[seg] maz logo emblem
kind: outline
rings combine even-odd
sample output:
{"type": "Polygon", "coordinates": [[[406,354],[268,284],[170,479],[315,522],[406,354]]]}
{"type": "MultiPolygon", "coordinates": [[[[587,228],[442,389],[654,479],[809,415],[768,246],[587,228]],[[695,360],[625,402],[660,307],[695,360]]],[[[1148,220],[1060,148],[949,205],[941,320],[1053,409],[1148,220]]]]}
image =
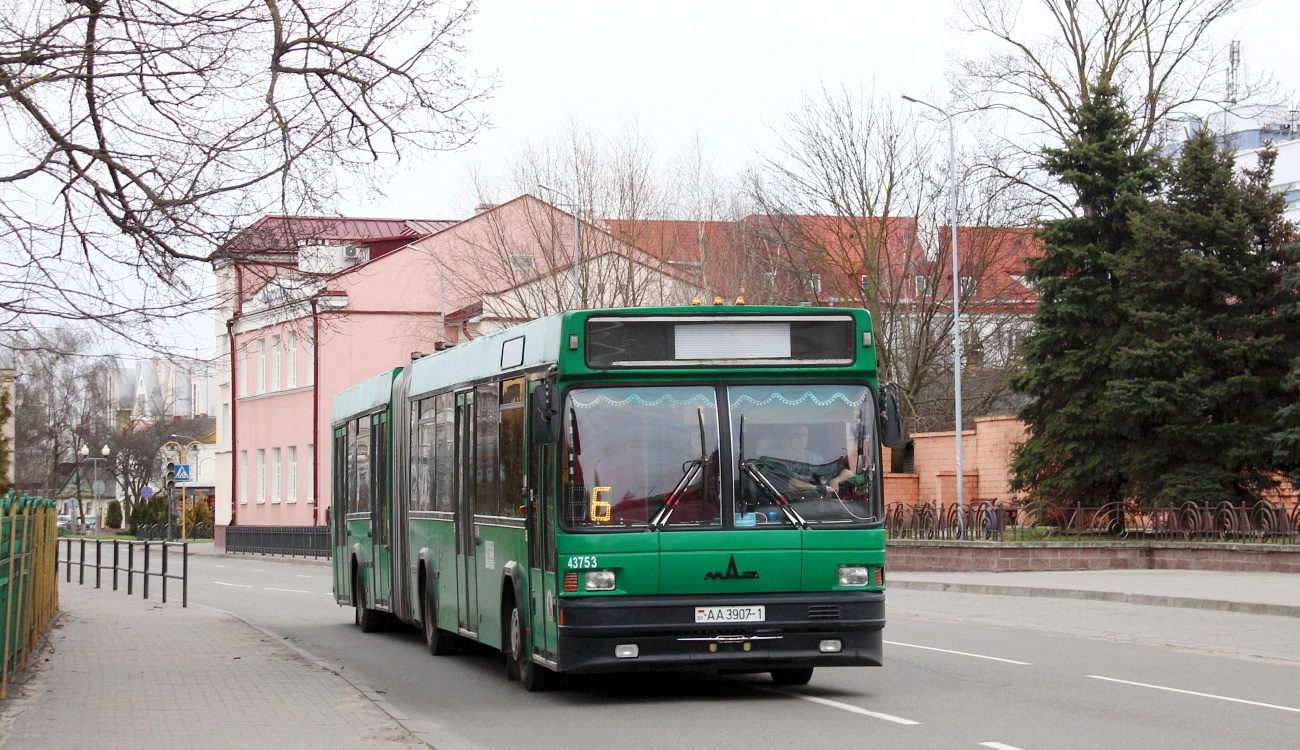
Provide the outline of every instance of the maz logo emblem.
{"type": "Polygon", "coordinates": [[[758,571],[739,571],[733,554],[730,558],[730,560],[725,572],[721,573],[717,572],[707,572],[704,576],[705,580],[755,579],[760,577],[758,571]]]}

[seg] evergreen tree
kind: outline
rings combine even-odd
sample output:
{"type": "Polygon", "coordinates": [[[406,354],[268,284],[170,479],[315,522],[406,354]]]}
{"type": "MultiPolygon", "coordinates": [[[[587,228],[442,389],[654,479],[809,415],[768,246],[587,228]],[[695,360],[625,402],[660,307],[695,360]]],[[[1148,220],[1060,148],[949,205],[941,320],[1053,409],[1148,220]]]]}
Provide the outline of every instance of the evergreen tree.
{"type": "Polygon", "coordinates": [[[1131,248],[1115,256],[1114,277],[1120,289],[1120,334],[1111,350],[1102,415],[1128,445],[1109,458],[1126,480],[1124,496],[1163,505],[1191,501],[1204,504],[1252,499],[1273,482],[1274,463],[1270,437],[1282,398],[1281,383],[1287,364],[1288,323],[1279,312],[1281,259],[1278,237],[1280,208],[1266,191],[1269,169],[1248,179],[1263,181],[1264,191],[1248,189],[1252,183],[1237,180],[1231,156],[1219,149],[1212,135],[1205,132],[1188,140],[1177,163],[1169,167],[1166,194],[1134,219],[1131,248]]]}
{"type": "Polygon", "coordinates": [[[1126,448],[1124,437],[1104,410],[1107,374],[1125,322],[1121,288],[1114,269],[1119,259],[1132,246],[1134,219],[1145,211],[1158,183],[1157,159],[1149,153],[1137,151],[1135,131],[1115,88],[1095,87],[1093,96],[1071,113],[1076,134],[1059,149],[1047,150],[1043,167],[1076,193],[1080,215],[1048,222],[1041,232],[1045,254],[1030,263],[1027,276],[1040,294],[1033,332],[1021,348],[1025,371],[1012,385],[1033,399],[1020,413],[1029,435],[1013,460],[1013,488],[1027,491],[1031,500],[1056,505],[1080,503],[1095,505],[1122,499],[1127,479],[1114,456],[1126,448]]]}

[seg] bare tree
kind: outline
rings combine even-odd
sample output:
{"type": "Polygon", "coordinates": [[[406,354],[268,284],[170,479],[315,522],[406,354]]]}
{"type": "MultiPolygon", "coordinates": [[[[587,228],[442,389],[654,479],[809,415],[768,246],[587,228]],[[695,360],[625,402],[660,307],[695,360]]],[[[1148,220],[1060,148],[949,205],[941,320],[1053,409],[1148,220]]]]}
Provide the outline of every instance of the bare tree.
{"type": "MultiPolygon", "coordinates": [[[[848,89],[826,89],[806,98],[778,130],[781,145],[750,178],[751,197],[764,212],[748,222],[756,254],[768,260],[772,302],[856,305],[872,310],[884,378],[899,385],[908,423],[913,430],[952,427],[952,383],[951,239],[946,192],[948,165],[937,160],[933,140],[918,137],[922,130],[890,101],[848,89]]],[[[1015,338],[1011,331],[1025,324],[1024,299],[1008,298],[1026,290],[1013,279],[1015,262],[1032,249],[1005,244],[1019,234],[1001,229],[1012,217],[967,174],[961,175],[960,298],[965,335],[964,362],[974,364],[972,354],[1004,346],[1015,338]]],[[[1002,354],[979,360],[978,367],[996,376],[964,399],[964,410],[980,415],[998,403],[1017,360],[1002,354]]]]}
{"type": "Polygon", "coordinates": [[[571,300],[574,247],[573,215],[578,215],[579,307],[687,303],[700,285],[699,273],[644,251],[643,243],[659,221],[673,214],[675,207],[671,163],[657,158],[657,145],[633,122],[606,136],[571,121],[562,133],[551,139],[526,144],[513,156],[505,178],[493,181],[477,174],[474,184],[480,206],[487,211],[456,230],[463,243],[459,251],[471,258],[480,276],[458,276],[458,292],[470,298],[496,294],[496,301],[524,320],[566,308],[571,300]],[[532,193],[543,201],[513,202],[496,209],[501,197],[532,193]],[[611,232],[611,223],[617,223],[619,231],[611,232]]]}
{"type": "Polygon", "coordinates": [[[137,0],[4,0],[0,17],[0,107],[11,139],[0,180],[0,267],[7,289],[0,301],[0,328],[15,327],[30,315],[96,320],[133,339],[146,323],[192,309],[203,283],[190,261],[212,261],[227,234],[261,213],[327,212],[342,180],[375,186],[373,178],[407,152],[461,148],[483,126],[472,106],[492,88],[465,70],[462,42],[474,10],[474,0],[237,0],[178,5],[137,0]]]}
{"type": "Polygon", "coordinates": [[[966,30],[994,39],[998,48],[986,56],[957,60],[956,93],[958,100],[971,109],[1011,113],[1015,135],[993,146],[1000,157],[987,165],[998,176],[1035,187],[1044,204],[1068,213],[1072,200],[1059,186],[1047,184],[1035,166],[1042,145],[1064,142],[1071,134],[1070,113],[1089,100],[1094,85],[1114,85],[1130,109],[1139,137],[1135,147],[1140,151],[1157,144],[1169,120],[1194,114],[1201,116],[1252,102],[1273,88],[1268,82],[1229,77],[1225,44],[1214,39],[1210,31],[1233,12],[1250,4],[1245,0],[1000,0],[959,0],[957,6],[966,30]]]}

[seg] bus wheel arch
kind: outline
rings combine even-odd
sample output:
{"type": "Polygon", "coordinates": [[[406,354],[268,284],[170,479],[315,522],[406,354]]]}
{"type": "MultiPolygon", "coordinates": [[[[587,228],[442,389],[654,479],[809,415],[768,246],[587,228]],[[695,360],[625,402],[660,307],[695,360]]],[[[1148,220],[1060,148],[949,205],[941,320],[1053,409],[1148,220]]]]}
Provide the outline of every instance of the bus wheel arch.
{"type": "Polygon", "coordinates": [[[533,692],[547,690],[556,686],[559,678],[557,674],[533,661],[530,629],[525,615],[522,580],[522,573],[518,564],[511,560],[504,568],[502,595],[503,651],[506,657],[507,679],[520,681],[526,691],[533,692]]]}

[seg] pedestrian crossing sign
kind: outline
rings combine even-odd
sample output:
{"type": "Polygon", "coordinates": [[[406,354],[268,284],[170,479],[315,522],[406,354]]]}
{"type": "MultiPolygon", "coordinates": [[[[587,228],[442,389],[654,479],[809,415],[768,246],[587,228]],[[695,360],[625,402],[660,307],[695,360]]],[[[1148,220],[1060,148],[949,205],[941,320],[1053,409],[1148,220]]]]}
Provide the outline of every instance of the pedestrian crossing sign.
{"type": "Polygon", "coordinates": [[[191,481],[190,468],[189,464],[176,464],[174,469],[175,473],[174,479],[178,482],[187,482],[191,481]]]}

